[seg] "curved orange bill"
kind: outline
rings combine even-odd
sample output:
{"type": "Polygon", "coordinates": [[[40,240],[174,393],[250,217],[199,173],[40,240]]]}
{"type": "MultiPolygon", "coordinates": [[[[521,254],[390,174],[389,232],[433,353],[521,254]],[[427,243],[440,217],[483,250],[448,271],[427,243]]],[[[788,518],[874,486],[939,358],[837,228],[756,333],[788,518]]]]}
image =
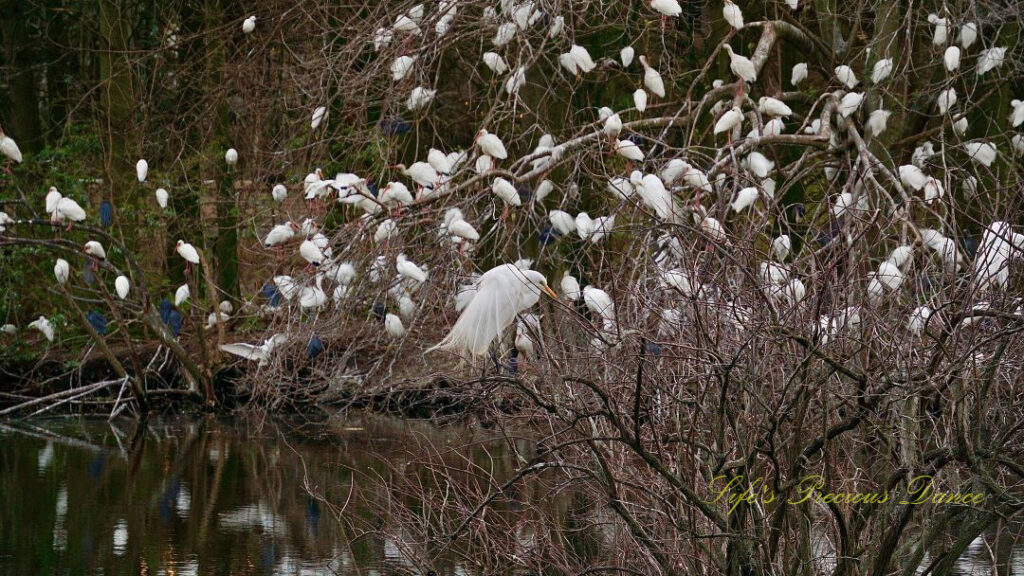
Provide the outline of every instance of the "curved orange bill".
{"type": "Polygon", "coordinates": [[[557,300],[558,299],[558,295],[547,285],[543,285],[542,288],[543,291],[553,298],[557,300]]]}

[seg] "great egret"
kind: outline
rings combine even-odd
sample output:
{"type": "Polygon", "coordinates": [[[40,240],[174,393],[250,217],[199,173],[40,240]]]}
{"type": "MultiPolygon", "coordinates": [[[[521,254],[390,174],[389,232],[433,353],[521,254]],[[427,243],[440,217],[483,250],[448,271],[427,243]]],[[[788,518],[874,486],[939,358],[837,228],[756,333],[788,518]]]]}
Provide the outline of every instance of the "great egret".
{"type": "Polygon", "coordinates": [[[659,97],[663,98],[666,94],[663,79],[658,71],[649,65],[645,55],[640,55],[639,60],[644,69],[644,85],[647,90],[659,97]]]}
{"type": "Polygon", "coordinates": [[[116,293],[118,297],[122,300],[126,299],[129,293],[130,289],[130,283],[128,278],[120,274],[115,280],[114,284],[116,293]]]}
{"type": "Polygon", "coordinates": [[[251,15],[244,20],[242,26],[242,30],[244,34],[248,34],[252,33],[255,29],[256,23],[256,15],[251,15]]]}
{"type": "Polygon", "coordinates": [[[542,291],[557,300],[557,295],[549,288],[543,274],[532,270],[521,270],[512,264],[502,264],[484,273],[476,283],[476,292],[447,336],[439,343],[426,351],[443,350],[480,356],[486,353],[492,341],[512,323],[517,315],[536,304],[542,291]]]}
{"type": "Polygon", "coordinates": [[[893,60],[890,58],[877,61],[874,65],[872,71],[871,80],[873,84],[878,84],[890,76],[893,68],[893,60]]]}
{"type": "Polygon", "coordinates": [[[61,285],[66,284],[70,274],[70,267],[68,262],[62,258],[57,258],[54,268],[54,272],[57,282],[61,285]]]}
{"type": "Polygon", "coordinates": [[[739,78],[749,83],[756,82],[756,69],[752,61],[747,57],[735,53],[730,44],[725,44],[724,47],[730,59],[730,70],[739,78]]]}
{"type": "Polygon", "coordinates": [[[791,73],[791,83],[793,86],[797,86],[808,77],[808,65],[804,61],[793,66],[791,73]]]}
{"type": "Polygon", "coordinates": [[[40,316],[38,319],[28,324],[29,329],[35,329],[44,335],[48,341],[52,342],[54,338],[54,328],[51,322],[44,316],[40,316]]]}
{"type": "Polygon", "coordinates": [[[2,129],[0,129],[0,152],[10,160],[16,163],[20,163],[24,160],[22,154],[17,144],[14,139],[6,135],[2,129]]]}
{"type": "Polygon", "coordinates": [[[256,345],[245,343],[222,344],[218,347],[222,351],[249,360],[254,360],[258,362],[258,366],[262,366],[266,365],[275,349],[286,342],[289,337],[285,334],[279,333],[267,338],[261,345],[256,345]]]}

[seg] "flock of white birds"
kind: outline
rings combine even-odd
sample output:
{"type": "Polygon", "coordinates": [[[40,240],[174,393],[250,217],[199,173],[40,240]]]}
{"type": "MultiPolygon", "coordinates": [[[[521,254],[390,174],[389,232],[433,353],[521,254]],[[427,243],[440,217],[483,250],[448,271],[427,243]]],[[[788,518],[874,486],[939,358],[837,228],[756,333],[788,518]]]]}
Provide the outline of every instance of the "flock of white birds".
{"type": "MultiPolygon", "coordinates": [[[[707,208],[702,202],[729,194],[726,211],[736,214],[774,200],[776,167],[757,143],[784,133],[793,111],[781,98],[764,96],[754,101],[746,93],[758,81],[758,63],[732,49],[728,36],[721,46],[738,83],[734,99],[715,102],[708,119],[715,137],[724,139],[717,157],[729,160],[729,148],[746,151],[730,174],[720,166],[705,171],[682,158],[664,158],[655,171],[640,144],[628,136],[624,110],[599,109],[592,143],[606,142],[625,160],[626,172],[607,181],[607,192],[623,204],[641,206],[661,233],[654,259],[662,289],[689,299],[722,297],[683,263],[682,235],[726,249],[733,245],[720,208],[707,208]],[[745,123],[752,129],[742,137],[745,123]]],[[[331,201],[361,208],[374,245],[382,246],[401,237],[403,207],[427,202],[444,202],[461,183],[483,181],[504,206],[502,220],[524,203],[515,179],[489,174],[510,158],[503,138],[481,127],[469,150],[444,151],[431,148],[424,160],[391,167],[396,178],[376,191],[364,176],[345,172],[327,179],[318,168],[305,177],[301,191],[314,214],[331,201]]],[[[460,315],[446,337],[432,348],[473,356],[483,356],[518,319],[515,344],[520,353],[532,354],[540,319],[529,311],[544,293],[559,299],[542,273],[530,269],[530,260],[491,267],[451,296],[460,315]]],[[[866,280],[868,298],[875,303],[900,288],[916,251],[922,246],[954,276],[964,269],[980,294],[1007,287],[1010,262],[1024,251],[1024,236],[1002,220],[986,227],[971,264],[956,241],[938,229],[912,226],[913,238],[898,245],[866,280]]],[[[335,255],[331,239],[312,218],[275,225],[264,235],[263,246],[276,252],[293,245],[314,274],[312,283],[281,274],[272,281],[284,299],[305,312],[343,301],[360,272],[343,254],[335,255]],[[324,280],[335,286],[329,298],[324,280]]],[[[503,0],[485,9],[483,20],[495,29],[481,60],[512,99],[527,83],[529,67],[507,62],[501,50],[523,31],[546,25],[549,38],[562,38],[566,21],[546,13],[532,1],[503,0]]],[[[830,115],[808,120],[801,134],[828,136],[832,150],[845,146],[842,127],[864,115],[863,133],[873,139],[885,132],[891,112],[879,106],[866,115],[857,114],[866,101],[862,80],[850,65],[835,67],[830,115]]],[[[417,5],[374,33],[373,45],[382,55],[393,43],[403,52],[390,63],[391,77],[398,83],[422,62],[410,39],[426,34],[422,26],[431,21],[438,37],[450,31],[459,8],[459,0],[439,0],[436,14],[427,17],[425,5],[417,5]]],[[[415,316],[417,290],[431,278],[428,269],[414,261],[412,245],[394,258],[380,255],[365,272],[372,281],[386,281],[399,313],[382,314],[382,329],[394,339],[407,336],[403,320],[415,316]]],[[[975,56],[974,74],[982,76],[1004,65],[1006,47],[971,48],[981,40],[976,23],[930,15],[934,44],[950,77],[960,74],[963,60],[975,56]]],[[[945,201],[949,178],[932,159],[938,154],[930,142],[917,149],[912,162],[890,171],[884,166],[873,167],[888,186],[908,202],[920,201],[929,207],[945,201]]],[[[766,299],[777,307],[796,307],[809,293],[795,266],[792,239],[783,233],[770,241],[769,257],[760,263],[757,276],[766,299]]],[[[566,301],[582,301],[599,324],[597,348],[614,340],[618,330],[613,296],[596,286],[581,286],[567,271],[557,284],[566,301]]],[[[556,236],[576,236],[598,246],[615,231],[615,213],[598,217],[552,208],[547,217],[556,236]]],[[[542,177],[573,149],[546,134],[523,163],[523,180],[539,180],[527,201],[538,205],[556,186],[542,177]]],[[[624,70],[637,61],[642,67],[641,87],[634,92],[632,117],[641,119],[652,99],[664,99],[672,90],[646,56],[625,45],[617,55],[624,70]]],[[[458,207],[449,207],[438,224],[440,239],[468,256],[482,234],[458,207]]],[[[841,222],[867,210],[869,191],[861,182],[830,199],[832,219],[841,222]]],[[[935,104],[959,138],[969,129],[962,99],[950,81],[935,104]]],[[[54,223],[70,226],[87,218],[81,206],[52,187],[44,204],[54,223]]],[[[826,343],[841,331],[859,323],[860,306],[848,306],[824,315],[818,321],[820,342],[826,343]]],[[[574,44],[556,59],[571,76],[588,74],[599,65],[585,47],[574,44]]],[[[277,333],[259,344],[227,344],[224,351],[264,363],[287,337],[277,333]]],[[[958,144],[970,160],[987,169],[1000,154],[994,142],[977,139],[958,144]]],[[[429,108],[438,92],[428,86],[415,86],[405,100],[408,110],[429,108]]],[[[681,15],[677,0],[643,0],[646,8],[663,19],[681,15]]],[[[933,310],[923,302],[906,319],[906,328],[920,336],[933,310]]],[[[884,83],[895,70],[892,58],[875,62],[868,77],[872,86],[884,83]]],[[[741,10],[730,0],[724,0],[722,16],[735,31],[746,27],[741,10]]],[[[190,266],[200,264],[200,252],[181,239],[174,250],[190,266]]],[[[0,132],[0,151],[13,162],[22,162],[14,140],[0,132]]],[[[1008,120],[1011,130],[1024,123],[1024,103],[1014,99],[1008,120]]],[[[794,65],[789,82],[798,87],[810,75],[807,63],[794,65]]],[[[82,248],[89,258],[101,261],[107,256],[101,243],[92,240],[82,248]]],[[[53,271],[60,285],[69,281],[70,264],[59,258],[53,271]]],[[[313,110],[310,126],[315,132],[328,119],[326,106],[313,110]]],[[[131,281],[121,275],[114,282],[118,298],[129,298],[131,281]]],[[[29,325],[53,340],[53,326],[44,316],[29,325]]],[[[741,325],[751,308],[734,302],[730,313],[741,325]]],[[[659,311],[664,326],[679,320],[678,307],[659,311]]],[[[279,183],[270,192],[277,203],[288,198],[289,188],[279,183]]],[[[1014,155],[1024,155],[1024,135],[1012,135],[1014,155]]],[[[167,208],[169,192],[162,187],[155,191],[157,205],[167,208]]],[[[145,159],[136,165],[138,181],[146,181],[149,167],[145,159]]],[[[175,306],[190,298],[187,283],[177,290],[175,306]]],[[[255,15],[241,25],[245,34],[256,32],[255,15]]],[[[238,163],[238,152],[231,148],[224,156],[228,165],[238,163]]],[[[230,311],[230,304],[211,314],[211,324],[230,311]]],[[[16,221],[0,212],[0,231],[16,221]]],[[[962,186],[978,188],[978,180],[968,176],[962,186]]],[[[837,168],[826,166],[826,178],[834,180],[837,168]]],[[[798,9],[798,0],[786,0],[790,8],[798,9]]]]}

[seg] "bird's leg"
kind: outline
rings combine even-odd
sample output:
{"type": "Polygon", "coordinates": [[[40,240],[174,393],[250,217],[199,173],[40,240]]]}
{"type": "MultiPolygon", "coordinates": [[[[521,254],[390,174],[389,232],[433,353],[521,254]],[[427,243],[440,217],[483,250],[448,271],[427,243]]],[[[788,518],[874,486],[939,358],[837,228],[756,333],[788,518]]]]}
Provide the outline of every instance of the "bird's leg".
{"type": "Polygon", "coordinates": [[[505,206],[501,211],[501,218],[499,218],[499,219],[504,226],[506,220],[508,220],[509,211],[508,206],[509,205],[503,202],[501,203],[505,205],[505,206]]]}
{"type": "Polygon", "coordinates": [[[66,231],[69,232],[71,231],[73,225],[73,221],[69,221],[69,222],[66,228],[66,231]]]}
{"type": "Polygon", "coordinates": [[[667,26],[668,16],[663,14],[661,17],[660,24],[660,29],[662,34],[664,34],[666,30],[667,26]]]}

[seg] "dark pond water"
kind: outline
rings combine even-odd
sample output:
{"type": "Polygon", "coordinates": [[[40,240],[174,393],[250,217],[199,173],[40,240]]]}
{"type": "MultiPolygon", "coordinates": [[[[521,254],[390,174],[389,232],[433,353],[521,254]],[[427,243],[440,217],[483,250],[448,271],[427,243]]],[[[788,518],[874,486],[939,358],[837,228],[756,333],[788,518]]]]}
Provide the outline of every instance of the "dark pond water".
{"type": "MultiPolygon", "coordinates": [[[[0,425],[0,574],[207,575],[251,575],[405,574],[426,572],[422,558],[441,576],[472,573],[454,551],[412,550],[395,505],[402,500],[405,513],[430,515],[430,507],[397,493],[421,468],[423,454],[452,453],[446,469],[469,479],[461,486],[431,486],[432,474],[419,474],[416,485],[447,502],[455,501],[450,493],[510,477],[517,465],[516,451],[527,451],[530,443],[459,428],[439,429],[424,423],[372,419],[329,423],[312,431],[281,422],[254,424],[210,420],[153,420],[141,428],[130,422],[109,423],[97,420],[60,420],[0,425]],[[482,478],[479,485],[471,481],[476,470],[482,478]]],[[[974,543],[957,565],[961,574],[995,574],[989,538],[974,543]]],[[[1024,547],[1002,546],[999,574],[1024,575],[1024,547]]],[[[512,542],[526,550],[537,537],[518,523],[512,542]]],[[[569,505],[554,498],[543,506],[557,508],[569,505]]],[[[593,540],[607,542],[608,535],[597,534],[593,540]]]]}

